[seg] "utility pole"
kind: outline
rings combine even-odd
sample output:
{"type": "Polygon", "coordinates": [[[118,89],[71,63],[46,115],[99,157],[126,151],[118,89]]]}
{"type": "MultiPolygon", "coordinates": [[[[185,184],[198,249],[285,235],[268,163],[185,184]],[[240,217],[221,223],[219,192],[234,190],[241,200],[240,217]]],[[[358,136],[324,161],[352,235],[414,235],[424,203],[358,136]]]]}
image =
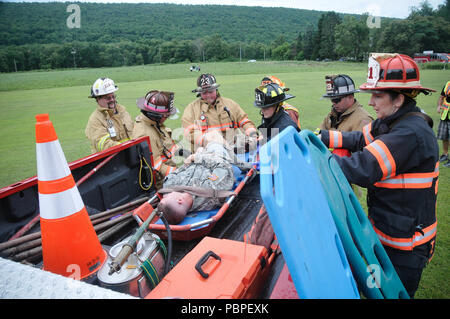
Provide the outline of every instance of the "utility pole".
{"type": "Polygon", "coordinates": [[[75,58],[76,50],[75,48],[72,48],[71,54],[73,55],[74,68],[76,68],[76,62],[75,58]]]}
{"type": "Polygon", "coordinates": [[[240,51],[240,62],[242,62],[242,53],[241,42],[240,44],[240,49],[239,47],[240,51]]]}

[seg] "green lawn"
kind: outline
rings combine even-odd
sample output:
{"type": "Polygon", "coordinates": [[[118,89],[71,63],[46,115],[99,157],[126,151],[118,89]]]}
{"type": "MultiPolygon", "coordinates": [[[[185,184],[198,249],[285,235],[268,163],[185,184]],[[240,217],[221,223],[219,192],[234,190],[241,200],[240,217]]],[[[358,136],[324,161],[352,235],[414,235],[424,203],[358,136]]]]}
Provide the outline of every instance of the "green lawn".
{"type": "MultiPolygon", "coordinates": [[[[174,65],[155,65],[113,68],[66,70],[45,72],[41,71],[0,74],[0,108],[2,115],[0,122],[0,149],[2,153],[0,160],[0,187],[6,186],[26,178],[36,175],[35,136],[34,129],[36,113],[49,113],[68,161],[72,161],[90,154],[89,144],[84,134],[85,125],[89,116],[95,107],[95,101],[87,98],[90,92],[90,86],[98,77],[105,76],[112,78],[120,88],[117,92],[119,103],[125,106],[133,117],[139,113],[134,101],[151,89],[170,90],[175,92],[175,104],[182,114],[186,105],[192,101],[196,96],[190,91],[196,87],[196,79],[199,73],[189,71],[190,64],[176,64],[174,65]]],[[[320,99],[325,92],[325,75],[342,73],[350,75],[358,86],[366,80],[367,63],[309,62],[258,62],[254,63],[209,63],[201,64],[201,73],[214,73],[220,86],[219,90],[222,95],[233,99],[241,105],[255,123],[259,124],[261,119],[257,108],[253,107],[254,89],[265,75],[275,75],[281,78],[291,90],[289,92],[297,97],[289,102],[299,108],[302,129],[314,130],[321,122],[330,109],[329,101],[320,99]]],[[[435,256],[430,264],[425,270],[417,298],[448,298],[450,294],[448,275],[449,247],[449,215],[450,200],[448,195],[450,190],[450,169],[441,167],[439,185],[438,208],[438,236],[435,256]]],[[[435,120],[435,130],[439,120],[435,106],[444,83],[450,79],[450,70],[422,70],[421,75],[421,84],[439,91],[430,96],[421,95],[418,99],[418,104],[435,120]]],[[[176,119],[169,120],[165,123],[173,129],[175,138],[182,138],[180,116],[176,119]]],[[[373,109],[367,106],[370,94],[359,93],[355,96],[373,116],[373,109]]]]}

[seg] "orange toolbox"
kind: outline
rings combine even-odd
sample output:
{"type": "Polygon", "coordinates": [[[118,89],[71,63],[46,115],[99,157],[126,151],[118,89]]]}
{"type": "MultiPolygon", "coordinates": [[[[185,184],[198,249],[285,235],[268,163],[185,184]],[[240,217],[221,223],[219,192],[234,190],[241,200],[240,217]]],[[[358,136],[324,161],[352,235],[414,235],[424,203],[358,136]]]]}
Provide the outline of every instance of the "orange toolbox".
{"type": "Polygon", "coordinates": [[[267,251],[265,247],[232,240],[204,237],[161,281],[145,298],[147,299],[168,298],[203,299],[246,299],[257,298],[270,269],[271,260],[267,261],[267,251]]]}

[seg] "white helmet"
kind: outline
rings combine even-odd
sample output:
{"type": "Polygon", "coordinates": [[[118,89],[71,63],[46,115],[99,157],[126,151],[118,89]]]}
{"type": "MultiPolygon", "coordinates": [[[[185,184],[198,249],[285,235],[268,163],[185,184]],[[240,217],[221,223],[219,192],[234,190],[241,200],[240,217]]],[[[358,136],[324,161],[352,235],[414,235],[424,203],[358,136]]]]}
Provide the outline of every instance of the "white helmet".
{"type": "Polygon", "coordinates": [[[115,84],[114,81],[108,78],[98,78],[94,83],[91,88],[91,94],[88,98],[94,98],[100,96],[101,96],[112,93],[118,90],[118,88],[115,84]]]}

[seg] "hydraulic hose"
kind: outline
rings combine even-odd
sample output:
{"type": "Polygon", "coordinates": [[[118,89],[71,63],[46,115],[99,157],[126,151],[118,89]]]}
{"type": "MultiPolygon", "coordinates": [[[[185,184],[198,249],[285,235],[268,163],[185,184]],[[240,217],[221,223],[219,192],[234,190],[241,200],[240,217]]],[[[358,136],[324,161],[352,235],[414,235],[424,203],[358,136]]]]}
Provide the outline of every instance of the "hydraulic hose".
{"type": "Polygon", "coordinates": [[[160,217],[165,226],[167,230],[168,245],[167,254],[167,258],[164,269],[164,275],[165,275],[169,272],[170,268],[169,269],[170,266],[172,250],[172,238],[170,226],[163,214],[162,213],[160,217]]]}

